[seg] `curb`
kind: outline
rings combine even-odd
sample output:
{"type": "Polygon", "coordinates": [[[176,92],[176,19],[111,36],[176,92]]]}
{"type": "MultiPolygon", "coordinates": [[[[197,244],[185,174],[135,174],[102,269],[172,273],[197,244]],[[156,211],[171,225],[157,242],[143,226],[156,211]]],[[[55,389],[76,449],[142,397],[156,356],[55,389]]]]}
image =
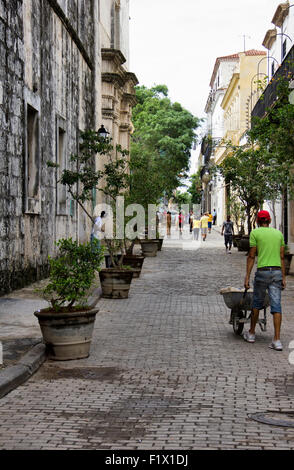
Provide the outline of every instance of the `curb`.
{"type": "Polygon", "coordinates": [[[45,344],[41,343],[37,343],[28,353],[25,354],[17,364],[7,368],[0,372],[0,399],[16,388],[22,384],[34,374],[44,362],[46,358],[46,349],[45,344]]]}
{"type": "MultiPolygon", "coordinates": [[[[45,361],[47,356],[46,353],[46,345],[42,342],[38,343],[22,357],[17,364],[6,368],[2,371],[0,371],[0,399],[16,388],[30,378],[39,368],[45,361]]],[[[102,296],[102,289],[100,287],[95,289],[89,299],[92,304],[94,308],[102,296]]]]}

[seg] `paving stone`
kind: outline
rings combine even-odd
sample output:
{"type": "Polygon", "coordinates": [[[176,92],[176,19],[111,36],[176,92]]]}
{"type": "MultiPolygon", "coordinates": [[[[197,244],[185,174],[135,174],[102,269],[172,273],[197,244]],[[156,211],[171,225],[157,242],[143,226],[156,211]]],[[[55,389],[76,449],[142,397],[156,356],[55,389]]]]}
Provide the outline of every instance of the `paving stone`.
{"type": "Polygon", "coordinates": [[[232,255],[226,255],[221,237],[216,231],[208,237],[209,243],[188,250],[172,247],[166,242],[156,258],[145,258],[141,276],[132,283],[129,298],[124,300],[100,299],[100,313],[96,320],[90,357],[86,359],[59,363],[47,361],[31,379],[1,400],[0,414],[1,424],[0,449],[76,449],[167,449],[294,449],[294,430],[268,426],[250,420],[248,414],[272,410],[294,410],[294,395],[287,392],[293,380],[293,367],[288,360],[288,345],[294,338],[294,324],[292,315],[294,278],[288,277],[288,287],[283,293],[283,310],[282,339],[284,350],[278,353],[267,348],[273,336],[272,318],[268,314],[268,332],[257,331],[256,343],[248,344],[234,334],[228,322],[230,314],[218,290],[227,286],[242,287],[246,264],[246,254],[233,250],[232,255]]]}

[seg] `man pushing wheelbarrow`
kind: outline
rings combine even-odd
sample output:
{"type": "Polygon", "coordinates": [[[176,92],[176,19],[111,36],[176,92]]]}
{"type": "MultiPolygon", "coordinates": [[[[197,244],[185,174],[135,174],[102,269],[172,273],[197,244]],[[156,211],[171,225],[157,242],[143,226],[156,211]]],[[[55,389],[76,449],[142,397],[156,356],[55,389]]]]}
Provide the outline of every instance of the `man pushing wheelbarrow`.
{"type": "Polygon", "coordinates": [[[253,289],[253,299],[250,329],[243,336],[246,342],[255,343],[255,329],[259,316],[259,311],[263,309],[265,297],[267,291],[269,297],[271,312],[273,316],[274,332],[274,339],[269,347],[279,351],[283,349],[280,339],[280,333],[282,317],[281,300],[281,290],[286,287],[286,281],[284,259],[284,247],[285,245],[283,235],[279,230],[269,227],[271,220],[269,212],[262,210],[257,213],[257,220],[258,228],[250,232],[250,247],[247,262],[247,267],[244,285],[245,289],[248,290],[251,271],[254,265],[256,254],[258,258],[257,270],[255,274],[253,289]]]}

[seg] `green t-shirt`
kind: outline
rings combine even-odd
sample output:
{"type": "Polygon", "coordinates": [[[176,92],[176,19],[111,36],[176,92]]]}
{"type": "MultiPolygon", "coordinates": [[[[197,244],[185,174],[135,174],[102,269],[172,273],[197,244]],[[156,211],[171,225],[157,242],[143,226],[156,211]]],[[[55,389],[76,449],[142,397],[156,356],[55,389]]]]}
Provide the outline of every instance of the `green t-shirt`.
{"type": "Polygon", "coordinates": [[[277,266],[281,267],[280,250],[281,246],[285,246],[283,234],[279,230],[269,227],[260,227],[250,232],[250,247],[257,247],[258,263],[257,268],[271,266],[277,266]]]}

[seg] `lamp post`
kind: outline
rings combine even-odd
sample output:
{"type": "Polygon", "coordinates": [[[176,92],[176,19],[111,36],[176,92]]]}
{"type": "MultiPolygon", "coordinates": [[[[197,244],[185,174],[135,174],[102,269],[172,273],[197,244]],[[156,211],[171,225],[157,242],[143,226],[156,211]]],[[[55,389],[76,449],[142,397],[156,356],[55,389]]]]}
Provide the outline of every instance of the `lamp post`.
{"type": "Polygon", "coordinates": [[[97,132],[98,132],[99,136],[105,140],[110,133],[106,130],[103,124],[102,124],[100,128],[99,128],[97,132]]]}
{"type": "Polygon", "coordinates": [[[208,185],[211,179],[211,176],[208,169],[206,169],[201,179],[205,186],[204,185],[203,196],[203,202],[202,206],[204,207],[203,213],[204,212],[208,209],[208,185]]]}
{"type": "MultiPolygon", "coordinates": [[[[255,75],[260,75],[261,73],[259,72],[259,68],[260,64],[263,60],[267,59],[268,67],[268,71],[267,76],[269,77],[269,59],[272,59],[276,61],[279,67],[280,65],[278,61],[275,57],[267,55],[267,56],[262,58],[259,62],[257,68],[257,74],[255,75]]],[[[269,82],[269,78],[268,79],[269,82]]]]}

